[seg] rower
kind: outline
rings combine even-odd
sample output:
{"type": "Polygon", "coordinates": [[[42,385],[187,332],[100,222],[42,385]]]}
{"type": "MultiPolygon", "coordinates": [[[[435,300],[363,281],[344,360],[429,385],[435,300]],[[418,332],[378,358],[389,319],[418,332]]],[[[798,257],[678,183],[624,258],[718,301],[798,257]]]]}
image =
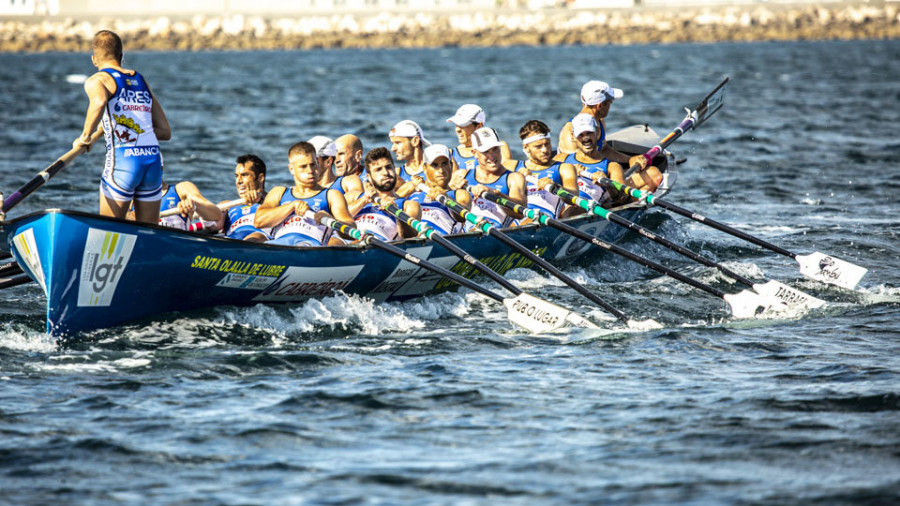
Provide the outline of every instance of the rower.
{"type": "Polygon", "coordinates": [[[463,232],[463,219],[453,213],[443,204],[437,201],[437,195],[451,192],[451,198],[458,200],[459,194],[464,190],[458,190],[454,193],[449,186],[452,173],[452,157],[450,148],[442,144],[433,144],[424,150],[427,192],[420,190],[410,196],[408,200],[418,202],[421,212],[421,221],[427,224],[442,235],[463,232]]]}
{"type": "Polygon", "coordinates": [[[391,144],[391,150],[397,158],[398,163],[403,162],[398,171],[398,176],[406,181],[410,181],[413,176],[423,176],[424,166],[424,148],[432,144],[424,137],[421,127],[415,122],[411,120],[403,120],[394,125],[388,134],[391,144]]]}
{"type": "Polygon", "coordinates": [[[343,244],[340,239],[332,236],[332,228],[319,224],[315,218],[306,215],[307,211],[331,215],[338,221],[348,224],[353,224],[353,219],[348,211],[346,202],[341,192],[323,187],[318,182],[319,170],[315,147],[308,142],[299,142],[291,147],[288,152],[289,170],[294,179],[295,185],[291,189],[281,186],[273,187],[257,210],[254,226],[260,229],[274,227],[272,244],[299,246],[320,246],[328,244],[343,244]]]}
{"type": "Polygon", "coordinates": [[[336,177],[333,167],[337,154],[337,150],[335,142],[330,138],[323,136],[314,136],[307,141],[315,147],[318,167],[320,172],[320,185],[327,187],[336,177]],[[327,178],[327,184],[324,182],[327,178]]]}
{"type": "Polygon", "coordinates": [[[410,237],[414,237],[418,234],[406,224],[401,222],[388,212],[384,211],[381,207],[394,203],[415,219],[420,219],[421,213],[418,202],[399,197],[394,191],[399,181],[390,151],[383,147],[377,147],[368,152],[365,159],[365,163],[368,180],[364,184],[365,192],[353,206],[359,208],[354,215],[358,229],[371,234],[384,241],[392,241],[410,237]]]}
{"type": "Polygon", "coordinates": [[[262,159],[253,154],[245,154],[237,157],[234,174],[237,193],[244,201],[244,205],[232,207],[225,213],[223,229],[227,238],[256,242],[264,242],[271,239],[271,229],[259,229],[254,226],[256,210],[266,197],[265,185],[266,165],[262,159]]]}
{"type": "MultiPolygon", "coordinates": [[[[572,165],[565,165],[565,170],[560,170],[563,166],[561,162],[553,160],[554,154],[551,138],[551,130],[546,124],[538,120],[530,120],[520,129],[519,133],[526,159],[517,163],[515,170],[526,177],[528,207],[544,213],[553,218],[560,218],[574,213],[573,206],[567,206],[559,197],[546,191],[542,187],[551,182],[562,186],[573,194],[578,192],[577,175],[572,165]]],[[[530,223],[530,219],[526,218],[519,222],[520,225],[530,223]]]]}
{"type": "MultiPolygon", "coordinates": [[[[510,169],[515,169],[515,161],[504,162],[501,148],[502,142],[494,128],[484,127],[472,133],[471,140],[478,162],[473,170],[458,170],[452,175],[450,187],[454,189],[472,188],[471,193],[476,196],[473,201],[468,192],[461,193],[459,203],[470,208],[474,215],[499,227],[511,226],[514,220],[523,218],[521,214],[512,212],[497,204],[479,197],[484,190],[500,194],[512,201],[523,206],[527,205],[526,186],[524,176],[510,169]]],[[[468,229],[474,228],[474,225],[468,224],[468,229]]]]}
{"type": "Polygon", "coordinates": [[[361,175],[364,168],[362,164],[363,152],[363,145],[359,138],[352,134],[346,134],[337,138],[335,142],[337,154],[334,164],[334,172],[335,176],[340,177],[348,175],[361,175]]]}
{"type": "Polygon", "coordinates": [[[223,229],[224,216],[221,210],[214,204],[203,196],[195,184],[189,181],[184,181],[173,185],[169,185],[163,181],[163,194],[160,207],[160,212],[178,208],[179,214],[159,218],[159,225],[186,231],[201,229],[205,232],[214,233],[223,229]],[[201,221],[200,225],[192,223],[195,212],[201,221]]]}
{"type": "Polygon", "coordinates": [[[346,202],[351,203],[363,193],[362,183],[360,179],[361,169],[359,162],[362,151],[362,143],[354,136],[350,135],[339,138],[344,139],[342,148],[338,148],[338,142],[322,136],[313,137],[309,141],[316,149],[319,166],[319,174],[318,178],[319,184],[323,187],[336,190],[344,194],[346,202]],[[355,164],[348,173],[348,163],[355,164]],[[339,159],[341,167],[337,168],[339,159]],[[356,163],[351,159],[356,157],[356,163]]]}
{"type": "Polygon", "coordinates": [[[623,170],[621,165],[604,157],[600,145],[602,128],[592,115],[583,113],[575,116],[571,122],[577,151],[568,155],[561,153],[554,158],[562,163],[561,170],[574,171],[578,176],[577,182],[580,196],[604,204],[610,202],[610,195],[604,187],[598,185],[594,182],[600,177],[607,177],[612,180],[624,183],[623,170]]]}
{"type": "MultiPolygon", "coordinates": [[[[475,104],[464,104],[458,108],[455,114],[445,121],[453,124],[459,145],[452,150],[453,163],[456,169],[465,170],[474,169],[478,162],[476,154],[471,145],[471,136],[474,131],[483,127],[486,120],[486,114],[482,108],[475,104]]],[[[512,158],[508,144],[502,141],[501,149],[503,157],[508,160],[512,158]]]]}

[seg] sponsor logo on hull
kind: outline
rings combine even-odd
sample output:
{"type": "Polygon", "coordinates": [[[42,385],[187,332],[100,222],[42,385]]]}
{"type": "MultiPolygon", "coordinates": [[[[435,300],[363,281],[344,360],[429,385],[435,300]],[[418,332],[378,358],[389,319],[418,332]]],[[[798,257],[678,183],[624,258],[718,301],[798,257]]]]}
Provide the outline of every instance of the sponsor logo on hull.
{"type": "Polygon", "coordinates": [[[47,289],[38,251],[34,237],[33,229],[29,229],[16,235],[13,239],[13,243],[20,257],[24,262],[47,296],[47,289]]]}
{"type": "Polygon", "coordinates": [[[328,268],[290,266],[280,276],[258,295],[252,299],[255,301],[300,301],[315,297],[325,296],[344,289],[357,278],[364,265],[328,268]]]}
{"type": "Polygon", "coordinates": [[[110,232],[91,228],[88,232],[87,239],[84,250],[79,282],[78,306],[109,306],[113,299],[116,288],[129,261],[137,236],[135,235],[110,232]]]}

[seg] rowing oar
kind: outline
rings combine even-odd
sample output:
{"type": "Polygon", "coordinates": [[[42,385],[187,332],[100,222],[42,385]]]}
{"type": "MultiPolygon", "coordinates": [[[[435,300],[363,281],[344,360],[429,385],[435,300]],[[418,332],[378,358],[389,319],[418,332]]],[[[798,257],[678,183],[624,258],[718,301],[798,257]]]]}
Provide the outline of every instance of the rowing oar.
{"type": "Polygon", "coordinates": [[[570,193],[560,186],[553,183],[545,185],[545,190],[559,197],[567,203],[581,208],[606,220],[635,232],[679,254],[706,266],[715,268],[725,275],[754,290],[763,297],[771,297],[788,306],[800,309],[820,308],[826,302],[775,280],[771,280],[764,284],[756,283],[718,263],[711,260],[689,249],[674,243],[633,222],[611,212],[605,209],[595,202],[570,193]]]}
{"type": "Polygon", "coordinates": [[[814,280],[852,290],[866,273],[868,269],[817,251],[807,255],[799,255],[761,239],[729,226],[654,196],[631,187],[606,178],[602,178],[597,181],[601,186],[611,186],[651,205],[655,205],[709,226],[782,255],[792,258],[798,262],[802,274],[814,280]]]}
{"type": "Polygon", "coordinates": [[[407,224],[425,238],[433,241],[498,283],[515,296],[515,298],[502,300],[511,312],[517,306],[521,306],[520,296],[525,295],[530,303],[536,307],[552,306],[555,312],[565,312],[565,318],[559,321],[560,326],[566,322],[579,327],[588,328],[598,328],[596,325],[577,314],[539,298],[526,294],[504,277],[488,267],[458,246],[438,233],[431,227],[425,223],[411,217],[395,204],[385,206],[379,201],[375,201],[381,208],[407,224]]]}
{"type": "MultiPolygon", "coordinates": [[[[70,163],[78,156],[87,150],[87,147],[78,147],[69,151],[45,169],[37,174],[30,180],[4,200],[0,209],[0,221],[5,220],[5,214],[26,197],[42,185],[70,163]]],[[[98,129],[92,136],[90,140],[91,145],[103,135],[103,131],[98,129]]]]}
{"type": "Polygon", "coordinates": [[[0,277],[3,277],[12,275],[22,273],[23,271],[14,258],[8,261],[0,264],[0,277]]]}
{"type": "Polygon", "coordinates": [[[380,240],[351,226],[338,221],[328,216],[319,219],[322,224],[379,249],[453,281],[463,286],[504,304],[507,308],[507,316],[510,321],[533,333],[539,334],[562,327],[567,322],[589,328],[597,328],[595,325],[563,308],[524,293],[520,294],[512,299],[508,299],[452,271],[409,253],[403,249],[380,240]]]}
{"type": "MultiPolygon", "coordinates": [[[[726,87],[729,81],[727,77],[692,110],[685,108],[687,115],[681,123],[655,146],[642,155],[645,159],[649,166],[653,159],[667,147],[686,132],[698,127],[724,106],[726,87]]],[[[642,167],[637,163],[628,168],[625,174],[626,177],[642,167]]]]}
{"type": "Polygon", "coordinates": [[[33,280],[26,274],[20,274],[20,275],[7,278],[0,279],[0,289],[8,288],[20,285],[31,282],[33,280]]]}
{"type": "Polygon", "coordinates": [[[640,256],[620,247],[601,240],[585,232],[531,209],[511,201],[499,195],[486,192],[481,197],[526,216],[540,224],[553,227],[596,246],[620,255],[637,263],[720,298],[726,301],[731,307],[733,315],[738,318],[750,318],[766,312],[775,311],[781,311],[787,307],[779,300],[762,296],[756,293],[744,290],[736,294],[727,294],[715,288],[640,256]]]}
{"type": "Polygon", "coordinates": [[[630,327],[645,329],[662,327],[659,323],[651,319],[638,322],[630,319],[623,313],[586,288],[541,257],[499,230],[499,228],[486,221],[482,221],[462,205],[443,194],[439,194],[436,199],[444,205],[474,225],[479,230],[495,238],[534,263],[602,308],[630,327]]]}

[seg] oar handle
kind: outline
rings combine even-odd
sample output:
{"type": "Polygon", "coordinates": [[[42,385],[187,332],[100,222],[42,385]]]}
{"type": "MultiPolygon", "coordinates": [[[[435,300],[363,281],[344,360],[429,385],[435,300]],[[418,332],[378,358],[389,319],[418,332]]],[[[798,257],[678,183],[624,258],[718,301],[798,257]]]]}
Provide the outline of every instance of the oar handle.
{"type": "Polygon", "coordinates": [[[4,199],[0,208],[0,216],[7,212],[20,202],[27,196],[46,182],[78,156],[88,150],[90,146],[98,140],[103,134],[103,130],[99,129],[92,134],[89,146],[81,146],[70,150],[45,169],[34,176],[20,188],[4,199]]]}

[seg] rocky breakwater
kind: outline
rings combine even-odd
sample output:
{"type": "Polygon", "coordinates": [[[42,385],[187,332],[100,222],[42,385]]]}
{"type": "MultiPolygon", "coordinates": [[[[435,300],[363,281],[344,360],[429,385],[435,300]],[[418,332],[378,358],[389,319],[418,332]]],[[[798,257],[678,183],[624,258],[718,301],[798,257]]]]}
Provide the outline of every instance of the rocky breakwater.
{"type": "Polygon", "coordinates": [[[900,32],[900,5],[890,3],[880,6],[863,5],[745,6],[664,9],[640,8],[604,11],[578,11],[562,9],[534,11],[497,11],[464,13],[358,14],[272,18],[238,15],[215,17],[200,15],[181,20],[165,17],[137,20],[107,18],[92,22],[72,19],[34,22],[16,20],[0,22],[0,51],[87,51],[93,34],[100,29],[111,29],[122,35],[128,49],[174,50],[339,48],[542,45],[565,44],[616,44],[745,41],[897,38],[900,32]]]}

